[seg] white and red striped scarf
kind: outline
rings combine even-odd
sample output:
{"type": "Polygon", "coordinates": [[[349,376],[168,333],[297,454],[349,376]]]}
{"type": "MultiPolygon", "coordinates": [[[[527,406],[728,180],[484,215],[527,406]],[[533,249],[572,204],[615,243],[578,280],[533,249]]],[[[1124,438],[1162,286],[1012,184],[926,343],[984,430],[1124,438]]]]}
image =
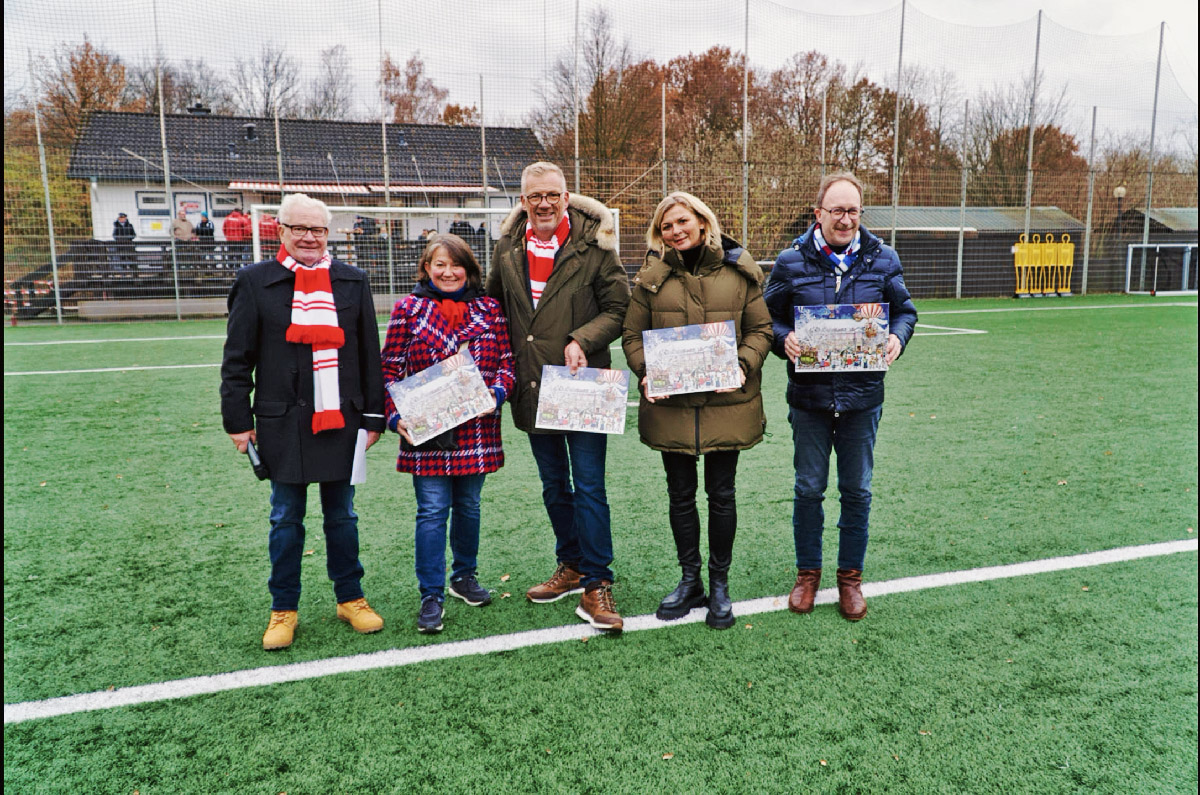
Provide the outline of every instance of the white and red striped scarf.
{"type": "Polygon", "coordinates": [[[536,236],[532,223],[527,221],[526,236],[526,244],[530,283],[533,306],[536,309],[546,284],[552,272],[556,254],[569,235],[570,225],[568,214],[564,213],[563,218],[549,241],[542,241],[536,236]]]}
{"type": "Polygon", "coordinates": [[[340,396],[338,380],[338,349],[345,344],[344,331],[338,326],[336,306],[333,299],[330,272],[331,257],[327,253],[311,267],[298,262],[288,254],[285,247],[281,246],[275,259],[296,275],[291,314],[291,323],[286,332],[287,342],[312,345],[314,389],[314,415],[312,421],[312,432],[317,433],[324,430],[344,428],[345,422],[340,407],[340,396]]]}

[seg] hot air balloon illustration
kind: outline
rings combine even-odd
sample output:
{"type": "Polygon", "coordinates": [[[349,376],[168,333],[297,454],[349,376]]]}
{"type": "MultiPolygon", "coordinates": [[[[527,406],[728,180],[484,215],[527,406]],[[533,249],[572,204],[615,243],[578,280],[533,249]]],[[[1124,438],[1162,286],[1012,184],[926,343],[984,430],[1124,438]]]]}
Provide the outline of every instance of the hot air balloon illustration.
{"type": "Polygon", "coordinates": [[[868,339],[872,339],[877,335],[879,330],[875,321],[884,316],[884,311],[882,305],[877,303],[856,304],[854,318],[856,321],[867,320],[866,324],[864,328],[864,334],[868,339]]]}

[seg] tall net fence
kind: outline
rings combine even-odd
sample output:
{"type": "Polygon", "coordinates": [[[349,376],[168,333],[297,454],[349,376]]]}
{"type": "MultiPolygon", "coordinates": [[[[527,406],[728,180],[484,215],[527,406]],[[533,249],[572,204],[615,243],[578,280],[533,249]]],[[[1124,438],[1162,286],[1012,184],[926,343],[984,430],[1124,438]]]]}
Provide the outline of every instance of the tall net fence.
{"type": "MultiPolygon", "coordinates": [[[[851,170],[865,183],[865,226],[897,246],[916,296],[1007,295],[1021,292],[1020,241],[1070,241],[1074,256],[1055,292],[1123,290],[1128,243],[1196,241],[1197,105],[1171,67],[1181,45],[1168,26],[1114,37],[1085,34],[1044,15],[1005,26],[975,27],[940,21],[910,3],[859,17],[815,14],[765,0],[663,0],[657,3],[430,0],[357,0],[321,5],[215,2],[194,8],[144,0],[91,8],[60,0],[13,0],[5,4],[5,279],[7,312],[20,317],[59,318],[217,313],[236,269],[251,257],[252,232],[273,241],[272,219],[241,220],[254,204],[276,204],[285,192],[305,191],[341,207],[427,207],[434,231],[449,232],[457,209],[504,209],[517,199],[521,166],[543,156],[563,166],[570,189],[621,210],[621,259],[633,270],[642,260],[645,225],[665,191],[686,190],[710,203],[728,233],[766,263],[809,225],[818,182],[828,172],[851,170]]],[[[334,251],[377,248],[383,258],[408,255],[429,228],[388,215],[364,241],[352,218],[336,226],[330,237],[334,251]]],[[[492,222],[478,243],[482,251],[500,231],[492,222]]]]}

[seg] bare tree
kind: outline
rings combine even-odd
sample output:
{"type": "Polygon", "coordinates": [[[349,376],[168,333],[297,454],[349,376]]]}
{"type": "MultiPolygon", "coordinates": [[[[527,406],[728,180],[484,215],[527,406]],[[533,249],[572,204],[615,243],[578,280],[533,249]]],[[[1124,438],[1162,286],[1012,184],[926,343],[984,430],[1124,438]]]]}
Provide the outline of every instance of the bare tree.
{"type": "Polygon", "coordinates": [[[283,118],[295,118],[300,112],[300,89],[299,64],[282,49],[269,42],[264,43],[258,55],[253,57],[236,59],[229,88],[230,99],[237,112],[243,115],[269,117],[277,114],[283,118]]]}
{"type": "MultiPolygon", "coordinates": [[[[177,64],[164,61],[161,67],[163,101],[166,113],[182,113],[195,104],[200,104],[218,112],[230,110],[224,81],[214,74],[203,59],[188,59],[177,64]]],[[[153,58],[148,57],[140,63],[129,68],[127,90],[130,102],[150,112],[158,112],[158,99],[157,76],[153,58]]]]}
{"type": "Polygon", "coordinates": [[[310,81],[305,108],[306,117],[319,120],[347,120],[352,117],[354,93],[354,85],[350,60],[345,44],[337,45],[321,50],[317,76],[310,81]]]}

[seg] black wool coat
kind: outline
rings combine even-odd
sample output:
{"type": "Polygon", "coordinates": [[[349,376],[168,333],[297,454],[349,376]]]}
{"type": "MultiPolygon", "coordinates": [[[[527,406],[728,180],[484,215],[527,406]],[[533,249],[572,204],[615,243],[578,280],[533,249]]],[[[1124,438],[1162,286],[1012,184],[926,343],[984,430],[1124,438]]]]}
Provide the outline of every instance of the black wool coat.
{"type": "Polygon", "coordinates": [[[273,479],[287,484],[349,480],[358,428],[381,432],[385,429],[384,397],[378,328],[370,289],[365,272],[334,259],[330,273],[339,326],[345,332],[345,344],[338,351],[340,400],[346,427],[314,434],[311,429],[314,399],[311,345],[286,342],[285,334],[290,322],[295,279],[292,272],[273,259],[246,266],[238,274],[228,299],[228,320],[220,390],[223,423],[226,433],[238,433],[257,428],[257,448],[273,479]]]}

